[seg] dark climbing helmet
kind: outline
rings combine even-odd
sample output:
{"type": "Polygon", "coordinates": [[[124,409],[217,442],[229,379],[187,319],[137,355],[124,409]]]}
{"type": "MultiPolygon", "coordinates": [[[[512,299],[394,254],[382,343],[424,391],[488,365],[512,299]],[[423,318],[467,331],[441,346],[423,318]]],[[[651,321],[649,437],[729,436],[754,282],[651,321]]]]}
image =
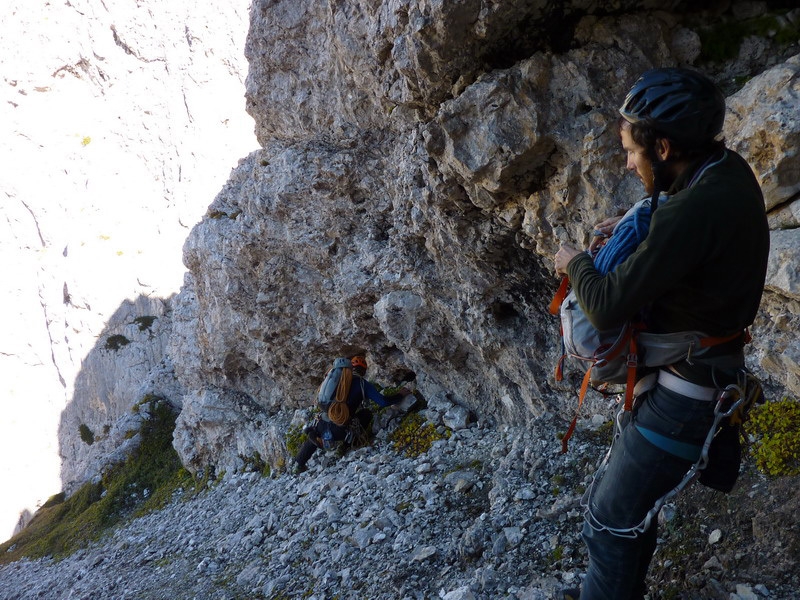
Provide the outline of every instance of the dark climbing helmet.
{"type": "Polygon", "coordinates": [[[712,141],[722,130],[725,113],[725,98],[715,84],[702,74],[691,70],[679,68],[660,68],[646,71],[634,84],[624,101],[619,111],[623,118],[632,123],[642,122],[651,126],[664,136],[679,142],[691,144],[702,144],[712,141]]]}

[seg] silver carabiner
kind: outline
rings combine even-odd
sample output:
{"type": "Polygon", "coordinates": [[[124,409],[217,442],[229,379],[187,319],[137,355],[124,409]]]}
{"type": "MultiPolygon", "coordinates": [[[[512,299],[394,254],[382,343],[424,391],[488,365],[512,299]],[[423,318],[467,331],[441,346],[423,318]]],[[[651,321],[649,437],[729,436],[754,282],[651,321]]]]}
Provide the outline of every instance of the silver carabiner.
{"type": "Polygon", "coordinates": [[[719,419],[730,417],[737,410],[744,400],[744,395],[740,387],[735,384],[729,384],[721,392],[714,410],[715,417],[719,419]],[[723,402],[727,400],[731,396],[730,392],[735,392],[737,398],[726,411],[723,412],[723,402]]]}

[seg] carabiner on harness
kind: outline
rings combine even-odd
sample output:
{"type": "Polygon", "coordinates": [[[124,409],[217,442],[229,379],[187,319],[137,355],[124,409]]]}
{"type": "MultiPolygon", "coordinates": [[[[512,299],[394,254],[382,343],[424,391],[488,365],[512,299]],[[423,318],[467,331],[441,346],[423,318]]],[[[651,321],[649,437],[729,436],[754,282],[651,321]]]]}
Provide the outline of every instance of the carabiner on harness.
{"type": "Polygon", "coordinates": [[[607,467],[613,447],[617,442],[622,432],[621,416],[622,410],[618,411],[616,419],[617,429],[612,443],[581,501],[581,505],[584,509],[585,522],[594,530],[600,532],[605,531],[618,537],[632,539],[645,532],[651,524],[665,504],[669,502],[691,483],[707,465],[709,449],[718,429],[720,422],[734,414],[743,402],[744,395],[740,387],[735,384],[731,384],[719,392],[714,411],[714,419],[704,441],[699,459],[694,463],[676,486],[657,500],[640,523],[628,528],[615,528],[601,522],[594,514],[591,508],[595,485],[602,477],[607,467]]]}

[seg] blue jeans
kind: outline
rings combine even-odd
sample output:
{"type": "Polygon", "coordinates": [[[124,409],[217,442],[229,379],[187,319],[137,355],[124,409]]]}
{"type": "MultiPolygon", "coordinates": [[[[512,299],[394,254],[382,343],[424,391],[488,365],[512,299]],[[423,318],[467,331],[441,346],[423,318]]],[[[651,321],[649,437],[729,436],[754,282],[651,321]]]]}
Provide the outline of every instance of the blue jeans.
{"type": "Polygon", "coordinates": [[[643,598],[646,592],[645,578],[656,546],[657,530],[657,514],[645,529],[625,534],[621,532],[641,524],[656,501],[678,484],[691,466],[692,462],[664,451],[645,439],[634,424],[682,442],[701,446],[713,422],[714,402],[693,400],[657,386],[647,393],[634,411],[631,424],[625,427],[614,445],[606,470],[595,482],[589,502],[592,518],[588,516],[583,528],[583,538],[589,552],[589,568],[581,590],[580,600],[635,600],[643,598]],[[597,525],[619,530],[616,534],[597,525]]]}

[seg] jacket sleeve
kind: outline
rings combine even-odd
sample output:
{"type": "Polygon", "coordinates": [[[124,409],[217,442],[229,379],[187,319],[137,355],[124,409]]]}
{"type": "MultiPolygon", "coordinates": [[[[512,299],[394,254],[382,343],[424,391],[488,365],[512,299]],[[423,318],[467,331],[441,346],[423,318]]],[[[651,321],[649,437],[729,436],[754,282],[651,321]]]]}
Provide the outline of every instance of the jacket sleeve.
{"type": "Polygon", "coordinates": [[[594,327],[600,331],[616,328],[633,318],[643,309],[672,290],[698,267],[698,259],[706,254],[702,219],[693,219],[683,203],[676,198],[655,211],[648,236],[635,252],[612,272],[604,276],[595,269],[591,257],[584,253],[573,258],[567,266],[568,275],[581,307],[594,327]]]}
{"type": "Polygon", "coordinates": [[[390,406],[399,403],[403,398],[403,394],[383,395],[368,381],[364,380],[365,389],[365,393],[368,398],[377,404],[382,407],[390,406]]]}

